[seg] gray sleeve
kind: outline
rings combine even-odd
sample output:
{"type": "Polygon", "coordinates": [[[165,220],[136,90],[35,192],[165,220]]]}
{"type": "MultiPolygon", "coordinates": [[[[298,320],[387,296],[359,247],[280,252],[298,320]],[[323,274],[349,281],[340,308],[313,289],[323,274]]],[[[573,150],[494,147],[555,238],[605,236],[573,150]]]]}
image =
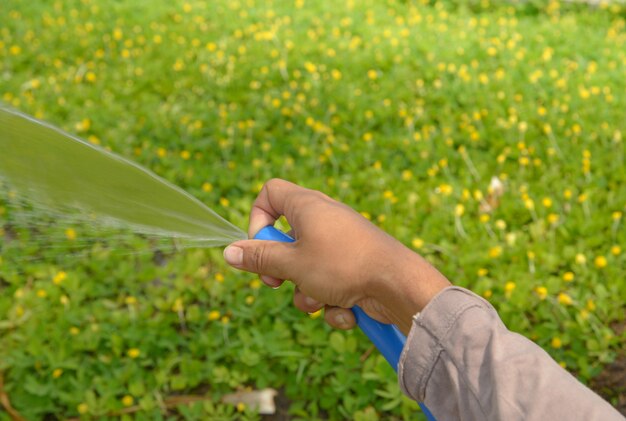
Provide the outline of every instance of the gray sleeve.
{"type": "Polygon", "coordinates": [[[413,399],[425,403],[438,421],[465,420],[625,420],[612,406],[586,387],[561,367],[540,347],[526,338],[507,329],[492,306],[482,298],[463,288],[448,287],[435,296],[422,312],[414,316],[413,325],[402,354],[398,370],[399,382],[403,392],[413,399]]]}

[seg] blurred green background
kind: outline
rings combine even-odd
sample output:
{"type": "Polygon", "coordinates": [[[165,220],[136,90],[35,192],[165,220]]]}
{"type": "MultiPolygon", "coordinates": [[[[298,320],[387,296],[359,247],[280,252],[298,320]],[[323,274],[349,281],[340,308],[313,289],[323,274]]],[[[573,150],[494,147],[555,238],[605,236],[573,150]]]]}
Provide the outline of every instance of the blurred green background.
{"type": "MultiPolygon", "coordinates": [[[[140,163],[193,194],[235,224],[245,229],[249,207],[266,179],[278,176],[322,191],[350,205],[435,264],[455,283],[489,298],[508,327],[533,339],[583,382],[589,382],[619,355],[626,343],[623,329],[626,297],[624,136],[626,132],[626,8],[620,3],[445,1],[204,1],[4,0],[0,17],[0,101],[140,163]]],[[[0,193],[0,419],[126,418],[131,419],[261,419],[252,407],[221,403],[222,396],[237,391],[270,387],[279,391],[280,416],[264,419],[420,419],[418,405],[401,396],[394,373],[359,331],[331,332],[317,315],[305,316],[291,306],[291,286],[274,291],[262,287],[256,277],[227,269],[217,249],[180,251],[173,243],[91,230],[88,226],[63,224],[22,203],[18,193],[3,185],[0,193]]]]}

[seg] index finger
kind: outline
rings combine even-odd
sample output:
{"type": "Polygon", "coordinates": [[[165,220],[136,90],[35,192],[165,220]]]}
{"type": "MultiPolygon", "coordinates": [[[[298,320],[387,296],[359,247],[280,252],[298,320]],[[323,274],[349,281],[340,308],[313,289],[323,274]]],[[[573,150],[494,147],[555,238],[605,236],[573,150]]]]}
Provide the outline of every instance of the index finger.
{"type": "Polygon", "coordinates": [[[281,216],[288,212],[287,205],[289,198],[296,193],[305,189],[293,183],[280,179],[270,179],[263,187],[254,203],[251,211],[248,232],[249,238],[253,238],[260,230],[266,226],[271,225],[281,216]]]}

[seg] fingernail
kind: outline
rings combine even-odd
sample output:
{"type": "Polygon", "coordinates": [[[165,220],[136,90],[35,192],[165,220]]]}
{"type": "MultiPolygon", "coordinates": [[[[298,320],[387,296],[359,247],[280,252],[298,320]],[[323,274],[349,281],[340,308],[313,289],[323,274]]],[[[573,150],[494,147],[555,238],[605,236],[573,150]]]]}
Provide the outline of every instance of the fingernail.
{"type": "Polygon", "coordinates": [[[342,314],[340,313],[335,316],[335,322],[340,326],[347,326],[347,322],[346,317],[342,314]]]}
{"type": "Polygon", "coordinates": [[[273,289],[277,289],[281,286],[281,282],[275,278],[263,275],[260,276],[260,277],[264,284],[272,288],[273,289]]]}
{"type": "Polygon", "coordinates": [[[306,297],[305,300],[305,302],[308,306],[313,307],[320,305],[318,304],[320,303],[316,300],[310,297],[306,297]]]}
{"type": "Polygon", "coordinates": [[[228,264],[234,266],[238,266],[242,265],[243,261],[243,249],[239,247],[235,246],[227,246],[224,251],[224,258],[228,264]]]}

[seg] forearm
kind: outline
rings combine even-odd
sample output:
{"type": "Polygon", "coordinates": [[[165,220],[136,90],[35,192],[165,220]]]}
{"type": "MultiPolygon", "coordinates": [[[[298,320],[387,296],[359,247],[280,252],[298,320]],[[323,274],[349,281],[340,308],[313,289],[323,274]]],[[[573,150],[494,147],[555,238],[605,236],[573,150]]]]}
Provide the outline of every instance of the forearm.
{"type": "Polygon", "coordinates": [[[424,402],[438,419],[541,420],[551,419],[584,420],[623,420],[622,415],[563,369],[543,350],[525,337],[508,331],[491,305],[481,298],[463,288],[451,287],[440,292],[413,320],[413,325],[399,365],[399,381],[404,392],[413,399],[424,402]]]}

